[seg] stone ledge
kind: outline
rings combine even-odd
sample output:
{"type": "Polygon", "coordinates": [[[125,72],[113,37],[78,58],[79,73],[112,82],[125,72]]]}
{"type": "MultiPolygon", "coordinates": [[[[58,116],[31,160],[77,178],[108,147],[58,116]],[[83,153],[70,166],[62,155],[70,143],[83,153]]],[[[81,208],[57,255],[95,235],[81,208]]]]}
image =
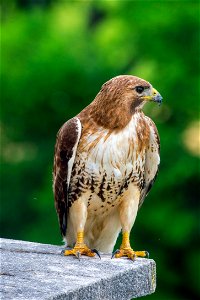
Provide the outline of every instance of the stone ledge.
{"type": "Polygon", "coordinates": [[[102,259],[82,256],[80,261],[74,257],[65,257],[60,255],[61,251],[64,247],[36,243],[4,239],[0,239],[1,247],[1,299],[35,299],[86,300],[109,300],[117,299],[125,300],[144,296],[154,292],[156,285],[156,269],[155,262],[151,259],[138,258],[133,262],[126,258],[114,259],[110,260],[110,255],[102,254],[102,259]]]}

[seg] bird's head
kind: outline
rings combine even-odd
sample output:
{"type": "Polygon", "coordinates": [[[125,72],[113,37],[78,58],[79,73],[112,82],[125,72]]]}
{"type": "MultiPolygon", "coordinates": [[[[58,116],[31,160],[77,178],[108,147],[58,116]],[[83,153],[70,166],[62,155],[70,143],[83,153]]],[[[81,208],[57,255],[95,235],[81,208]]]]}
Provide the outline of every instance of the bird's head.
{"type": "Polygon", "coordinates": [[[154,89],[150,83],[142,79],[135,76],[127,75],[122,75],[115,77],[103,84],[103,85],[100,91],[97,95],[94,102],[96,105],[95,109],[97,109],[98,114],[102,120],[106,121],[106,123],[110,123],[110,120],[115,120],[115,124],[127,123],[135,112],[141,109],[146,102],[152,101],[161,104],[162,100],[161,96],[156,89],[154,89]]]}
{"type": "Polygon", "coordinates": [[[116,102],[122,106],[127,103],[129,104],[132,111],[137,108],[141,108],[146,102],[152,101],[161,104],[162,98],[158,91],[152,87],[150,83],[142,79],[135,76],[125,75],[122,75],[115,77],[105,83],[102,87],[100,93],[105,96],[105,98],[109,99],[109,102],[116,102]]]}

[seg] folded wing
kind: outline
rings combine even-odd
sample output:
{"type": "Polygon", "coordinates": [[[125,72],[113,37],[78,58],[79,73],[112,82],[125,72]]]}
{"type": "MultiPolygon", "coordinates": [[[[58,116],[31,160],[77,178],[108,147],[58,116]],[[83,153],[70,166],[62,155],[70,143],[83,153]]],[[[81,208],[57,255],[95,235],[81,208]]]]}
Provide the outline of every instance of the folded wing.
{"type": "Polygon", "coordinates": [[[80,139],[81,133],[81,121],[77,118],[72,118],[63,125],[57,134],[57,138],[55,148],[54,162],[53,177],[53,187],[55,203],[56,210],[58,215],[61,233],[65,237],[67,226],[67,221],[69,205],[68,198],[68,194],[69,186],[71,175],[72,168],[75,160],[77,147],[80,139]]]}
{"type": "Polygon", "coordinates": [[[140,208],[143,203],[145,198],[151,189],[156,179],[158,172],[160,161],[160,141],[158,132],[156,127],[153,121],[149,118],[145,116],[145,118],[149,125],[150,131],[149,145],[148,145],[146,150],[145,167],[145,185],[143,190],[141,194],[140,202],[138,203],[140,208]]]}

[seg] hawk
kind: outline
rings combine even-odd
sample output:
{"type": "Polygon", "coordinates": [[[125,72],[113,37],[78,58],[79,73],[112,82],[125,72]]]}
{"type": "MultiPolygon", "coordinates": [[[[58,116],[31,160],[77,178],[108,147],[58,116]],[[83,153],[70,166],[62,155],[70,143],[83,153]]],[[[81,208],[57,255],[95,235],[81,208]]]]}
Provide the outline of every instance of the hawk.
{"type": "Polygon", "coordinates": [[[55,147],[53,179],[53,186],[56,209],[58,216],[61,233],[69,248],[64,250],[64,255],[75,255],[79,258],[81,254],[89,256],[94,256],[100,252],[112,252],[118,236],[122,229],[122,243],[120,249],[113,253],[115,257],[127,256],[132,259],[137,256],[143,257],[147,256],[147,251],[135,251],[131,248],[129,236],[138,211],[155,180],[160,162],[160,145],[158,132],[153,121],[142,112],[142,108],[145,103],[151,101],[161,104],[162,98],[149,82],[134,76],[121,75],[111,79],[105,83],[93,101],[75,117],[67,121],[59,130],[55,147]]]}

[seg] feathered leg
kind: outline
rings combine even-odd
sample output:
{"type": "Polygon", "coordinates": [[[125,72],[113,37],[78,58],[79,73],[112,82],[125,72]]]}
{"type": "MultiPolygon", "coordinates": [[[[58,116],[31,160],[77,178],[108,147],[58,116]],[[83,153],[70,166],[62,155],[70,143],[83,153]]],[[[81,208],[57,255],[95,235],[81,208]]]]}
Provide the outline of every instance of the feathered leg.
{"type": "Polygon", "coordinates": [[[131,248],[130,241],[130,235],[131,229],[133,225],[137,214],[140,195],[138,188],[133,185],[131,185],[124,195],[121,203],[119,207],[120,219],[122,227],[122,243],[119,250],[116,250],[113,254],[116,258],[123,257],[121,256],[126,256],[133,260],[136,256],[143,257],[147,256],[149,254],[145,251],[135,251],[131,248]]]}
{"type": "Polygon", "coordinates": [[[76,239],[76,242],[74,248],[69,250],[68,249],[63,251],[63,255],[67,256],[70,255],[75,255],[78,259],[82,255],[90,256],[91,257],[95,256],[95,252],[98,256],[100,256],[97,250],[88,248],[86,244],[84,242],[84,229],[87,217],[87,207],[85,204],[84,199],[80,198],[80,199],[74,202],[70,209],[69,213],[69,217],[71,220],[76,239]]]}

